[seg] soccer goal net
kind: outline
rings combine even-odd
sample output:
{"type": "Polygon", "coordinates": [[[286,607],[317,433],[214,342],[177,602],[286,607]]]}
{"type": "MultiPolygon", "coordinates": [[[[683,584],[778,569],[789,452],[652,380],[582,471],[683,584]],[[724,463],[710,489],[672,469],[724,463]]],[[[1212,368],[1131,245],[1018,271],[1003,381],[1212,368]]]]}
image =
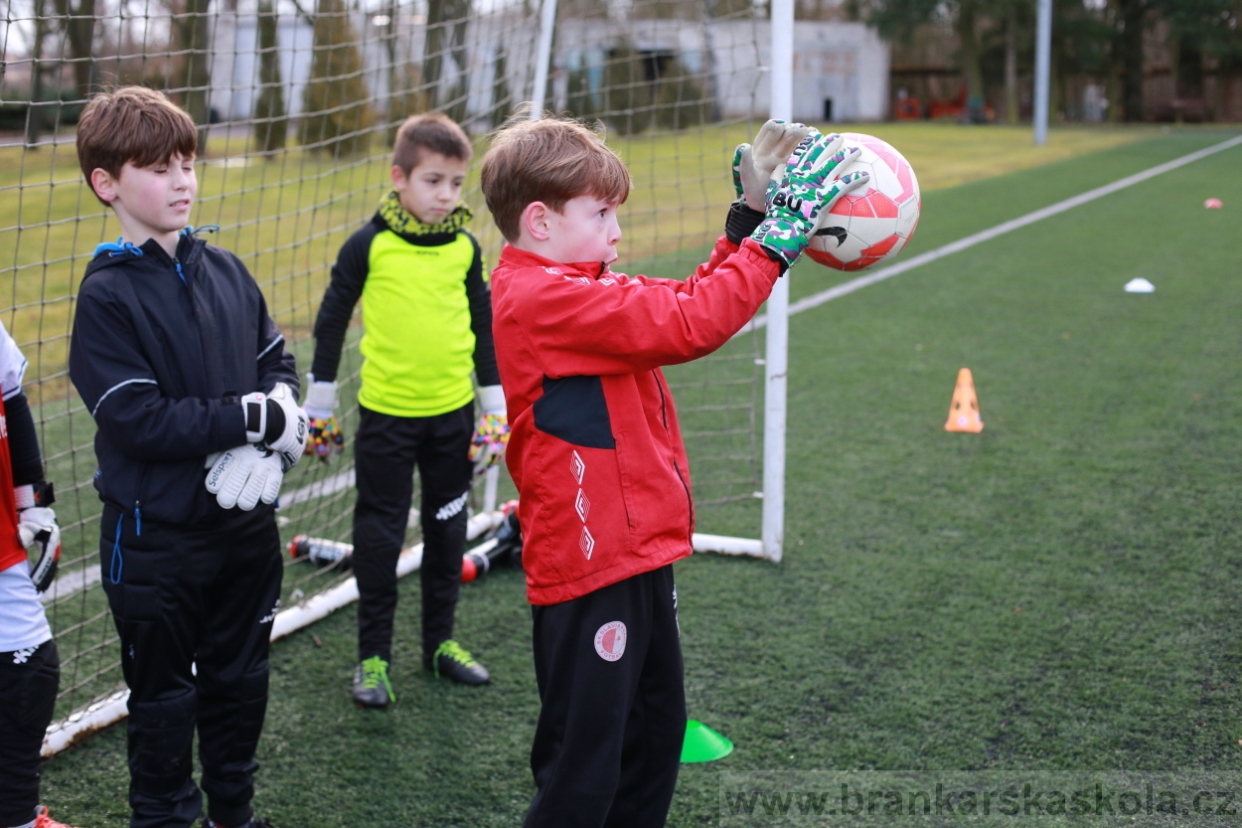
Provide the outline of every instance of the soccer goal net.
{"type": "MultiPolygon", "coordinates": [[[[400,120],[418,111],[441,110],[465,126],[484,153],[488,135],[525,101],[604,124],[608,141],[628,162],[636,186],[621,212],[623,231],[619,271],[682,278],[704,259],[720,231],[733,192],[728,170],[734,145],[749,138],[769,111],[769,24],[753,0],[543,0],[314,0],[13,0],[5,5],[0,96],[0,259],[8,299],[2,318],[30,362],[24,385],[37,418],[48,478],[57,486],[64,550],[59,578],[43,597],[63,657],[57,728],[71,735],[90,727],[87,712],[123,702],[118,646],[100,581],[100,504],[92,485],[94,424],[68,380],[66,366],[76,289],[97,244],[117,238],[120,226],[84,184],[74,151],[74,124],[87,99],[97,89],[136,83],[163,90],[200,126],[198,228],[216,228],[209,240],[236,252],[252,272],[305,373],[313,351],[312,326],[339,247],[375,210],[389,183],[390,143],[400,120]]],[[[700,531],[754,539],[760,534],[764,373],[761,332],[743,333],[707,359],[668,369],[690,454],[700,531]]],[[[285,478],[278,518],[285,544],[299,534],[349,542],[354,494],[351,452],[327,464],[307,459],[285,478]]],[[[350,573],[287,558],[282,596],[287,612],[343,584],[350,573]]],[[[346,440],[356,428],[359,329],[355,323],[347,340],[340,378],[346,440]]],[[[465,196],[489,266],[502,245],[471,175],[465,196]]],[[[473,499],[475,535],[490,527],[482,484],[473,499]]],[[[501,476],[499,499],[514,497],[512,485],[501,476]]],[[[412,514],[409,542],[417,544],[417,523],[412,514]]]]}

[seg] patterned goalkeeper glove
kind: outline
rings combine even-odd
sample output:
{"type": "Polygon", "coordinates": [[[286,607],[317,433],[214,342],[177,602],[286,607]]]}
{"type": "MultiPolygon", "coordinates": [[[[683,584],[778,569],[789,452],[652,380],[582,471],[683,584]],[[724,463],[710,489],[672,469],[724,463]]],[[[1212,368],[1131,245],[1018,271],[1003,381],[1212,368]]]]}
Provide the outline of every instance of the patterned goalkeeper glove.
{"type": "Polygon", "coordinates": [[[839,197],[864,184],[869,176],[867,172],[841,173],[862,149],[856,147],[846,148],[839,134],[809,136],[800,143],[777,180],[770,182],[767,192],[765,218],[751,235],[775,261],[781,262],[786,269],[793,266],[807,246],[819,215],[830,210],[839,197]]]}
{"type": "Polygon", "coordinates": [[[752,234],[765,217],[766,190],[776,168],[783,165],[801,141],[809,135],[818,135],[816,128],[797,123],[790,124],[778,119],[771,119],[763,125],[756,136],[754,144],[742,143],[735,149],[732,166],[733,180],[737,199],[730,207],[725,224],[725,234],[729,241],[736,245],[752,234]]]}
{"type": "Polygon", "coordinates": [[[318,457],[322,462],[328,462],[332,454],[341,454],[344,449],[344,434],[335,417],[334,411],[338,404],[336,383],[316,381],[313,374],[307,374],[307,393],[304,408],[309,419],[308,437],[305,449],[305,455],[318,457]]]}
{"type": "Polygon", "coordinates": [[[790,124],[778,119],[770,119],[760,128],[752,144],[742,143],[736,148],[733,161],[733,181],[738,199],[744,201],[749,208],[761,213],[766,212],[766,193],[774,171],[786,162],[801,142],[810,135],[818,135],[816,128],[797,123],[790,124]]]}
{"type": "Polygon", "coordinates": [[[482,413],[477,420],[468,458],[473,462],[475,475],[484,473],[502,459],[508,442],[510,430],[507,420],[505,400],[501,386],[481,386],[478,394],[482,413]]]}

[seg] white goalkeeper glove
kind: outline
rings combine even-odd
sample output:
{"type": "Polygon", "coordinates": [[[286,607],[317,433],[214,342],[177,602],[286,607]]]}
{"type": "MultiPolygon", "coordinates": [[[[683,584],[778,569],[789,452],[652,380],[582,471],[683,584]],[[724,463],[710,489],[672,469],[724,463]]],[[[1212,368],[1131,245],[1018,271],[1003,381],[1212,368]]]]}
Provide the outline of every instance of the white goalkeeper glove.
{"type": "Polygon", "coordinates": [[[268,395],[257,392],[246,395],[241,401],[245,418],[246,435],[248,443],[262,444],[279,454],[284,464],[283,471],[288,471],[300,460],[306,445],[308,429],[308,418],[306,413],[298,404],[292,389],[286,383],[277,383],[268,395]]]}
{"type": "MultiPolygon", "coordinates": [[[[55,578],[61,552],[61,541],[59,528],[54,511],[46,505],[37,505],[33,486],[27,485],[15,488],[14,493],[18,508],[18,533],[22,546],[37,553],[36,559],[31,568],[30,576],[38,592],[45,592],[55,578]]],[[[47,504],[54,502],[50,485],[44,489],[47,504]]]]}
{"type": "Polygon", "coordinates": [[[797,123],[790,124],[778,119],[771,119],[764,123],[758,132],[752,144],[739,144],[735,151],[733,165],[733,179],[738,198],[743,199],[749,208],[763,214],[766,210],[766,193],[774,171],[779,167],[783,167],[800,142],[809,135],[817,132],[816,128],[797,123]]]}
{"type": "Polygon", "coordinates": [[[245,511],[252,509],[261,501],[268,504],[274,503],[277,498],[282,481],[284,468],[281,454],[251,443],[208,456],[204,467],[208,469],[205,485],[210,494],[215,495],[220,506],[226,509],[237,507],[245,511]]]}
{"type": "MultiPolygon", "coordinates": [[[[283,428],[275,435],[270,434],[276,429],[269,429],[268,438],[265,442],[268,448],[280,455],[283,466],[282,471],[287,471],[297,464],[304,452],[308,434],[308,415],[298,403],[297,398],[292,389],[286,383],[277,383],[273,389],[267,396],[269,406],[274,403],[279,408],[284,420],[283,428]]],[[[269,418],[275,419],[274,412],[269,410],[269,418]]]]}
{"type": "Polygon", "coordinates": [[[307,373],[307,393],[304,405],[305,411],[309,418],[305,455],[314,455],[324,462],[328,462],[332,454],[341,454],[344,449],[344,434],[335,417],[335,408],[339,405],[336,383],[316,381],[313,374],[307,373]]]}
{"type": "Polygon", "coordinates": [[[475,430],[471,443],[469,458],[474,464],[474,474],[482,474],[499,462],[503,457],[510,433],[504,394],[501,385],[480,386],[478,396],[482,413],[476,422],[475,430]]]}

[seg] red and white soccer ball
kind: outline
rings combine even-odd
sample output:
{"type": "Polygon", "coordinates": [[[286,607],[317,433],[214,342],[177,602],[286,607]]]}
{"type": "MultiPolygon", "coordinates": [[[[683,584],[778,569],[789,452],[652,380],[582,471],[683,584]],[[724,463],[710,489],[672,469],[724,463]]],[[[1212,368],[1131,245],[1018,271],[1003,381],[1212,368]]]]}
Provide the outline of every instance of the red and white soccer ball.
{"type": "Polygon", "coordinates": [[[862,150],[849,169],[869,171],[870,179],[866,185],[840,198],[828,214],[820,217],[807,252],[812,259],[821,265],[843,271],[858,271],[895,257],[912,237],[918,224],[921,202],[919,185],[912,167],[896,149],[878,138],[864,134],[844,133],[847,146],[861,146],[862,150]]]}

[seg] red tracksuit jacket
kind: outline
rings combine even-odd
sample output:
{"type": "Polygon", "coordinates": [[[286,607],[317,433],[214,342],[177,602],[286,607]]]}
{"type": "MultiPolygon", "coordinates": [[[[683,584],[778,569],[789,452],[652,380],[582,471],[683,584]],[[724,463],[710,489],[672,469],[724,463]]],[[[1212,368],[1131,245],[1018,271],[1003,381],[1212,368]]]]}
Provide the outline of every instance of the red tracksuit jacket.
{"type": "Polygon", "coordinates": [[[779,275],[779,267],[751,240],[738,247],[721,237],[708,261],[684,282],[615,274],[599,263],[560,264],[506,244],[492,276],[493,324],[497,357],[512,430],[505,458],[520,495],[519,518],[524,539],[523,560],[530,602],[539,606],[568,601],[640,573],[657,569],[690,554],[694,517],[688,463],[671,395],[659,366],[693,361],[719,348],[756,313],[779,275]]]}

